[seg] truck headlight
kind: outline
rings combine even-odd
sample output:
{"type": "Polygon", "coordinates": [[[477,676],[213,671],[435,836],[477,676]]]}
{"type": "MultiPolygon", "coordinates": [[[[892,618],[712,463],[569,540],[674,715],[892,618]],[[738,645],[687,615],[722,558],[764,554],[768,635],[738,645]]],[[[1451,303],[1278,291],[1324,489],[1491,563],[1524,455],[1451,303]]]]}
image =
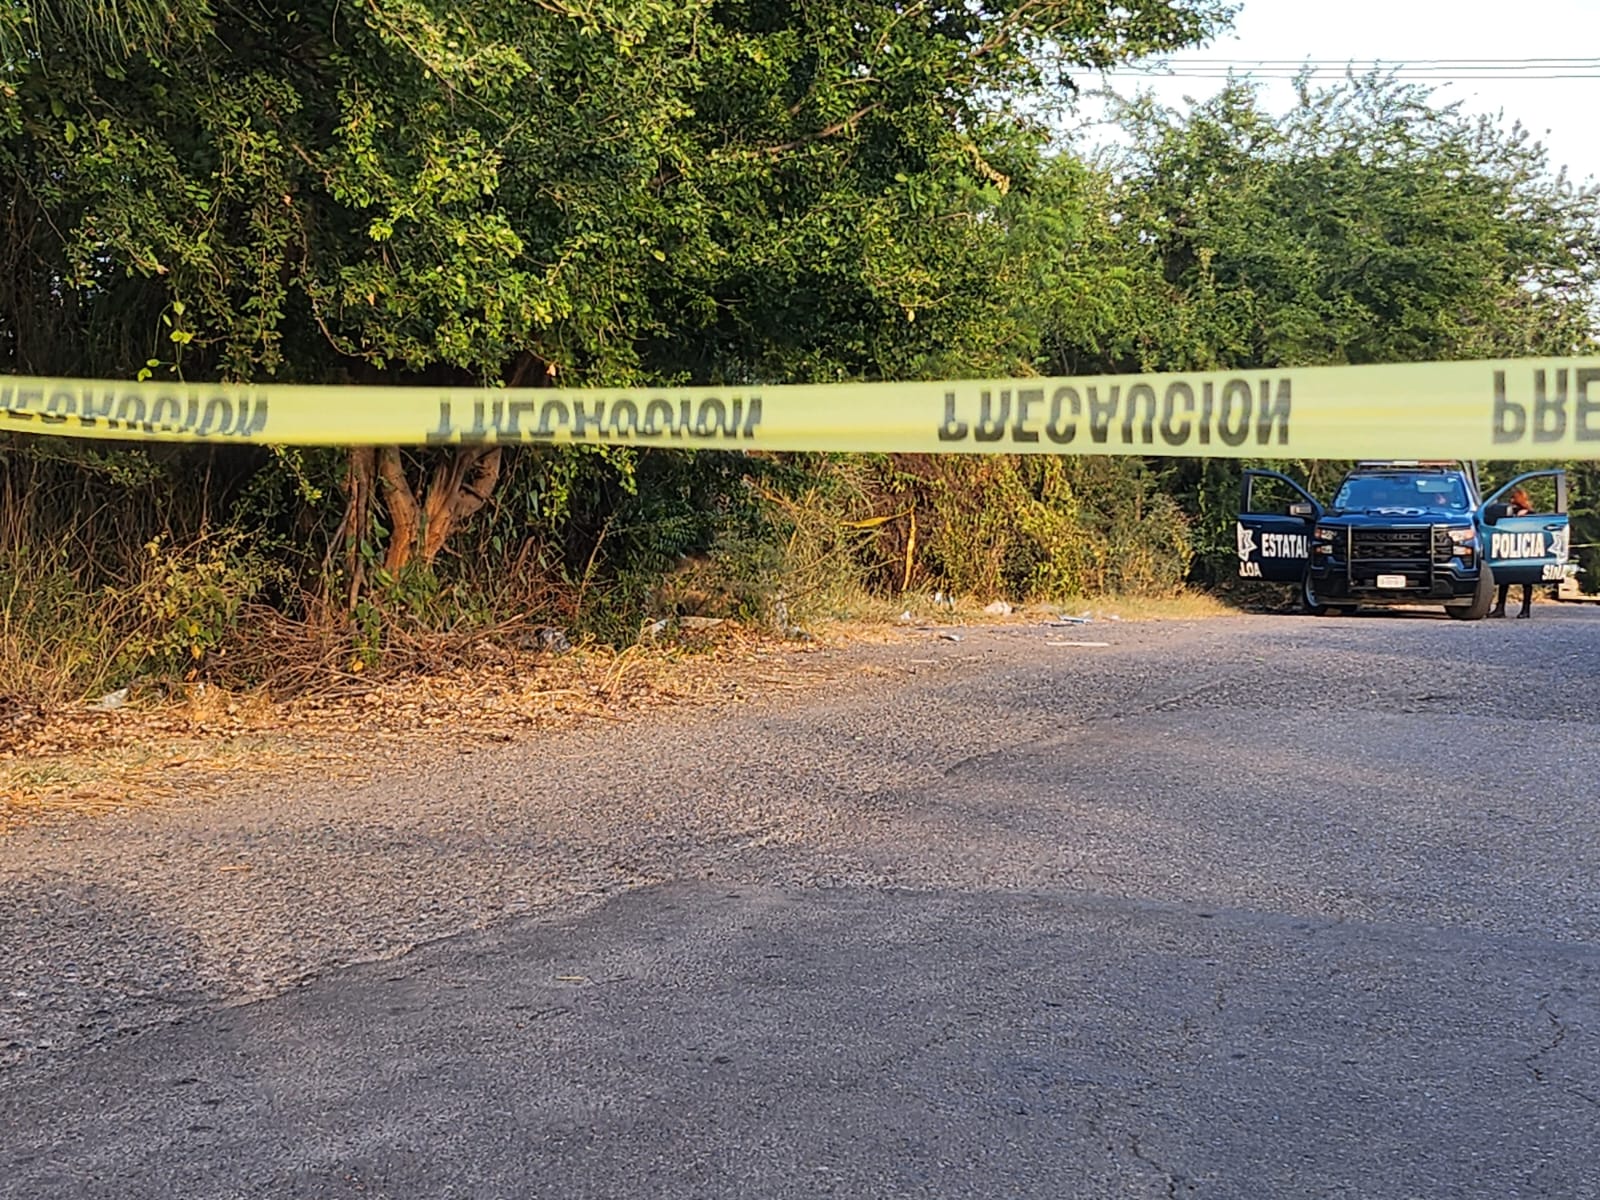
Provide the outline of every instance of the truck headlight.
{"type": "Polygon", "coordinates": [[[1324,555],[1331,554],[1334,548],[1334,544],[1338,539],[1342,531],[1339,527],[1318,526],[1314,530],[1313,540],[1315,553],[1324,555]]]}
{"type": "Polygon", "coordinates": [[[1470,526],[1445,530],[1452,544],[1452,555],[1470,560],[1476,552],[1476,530],[1470,526]]]}

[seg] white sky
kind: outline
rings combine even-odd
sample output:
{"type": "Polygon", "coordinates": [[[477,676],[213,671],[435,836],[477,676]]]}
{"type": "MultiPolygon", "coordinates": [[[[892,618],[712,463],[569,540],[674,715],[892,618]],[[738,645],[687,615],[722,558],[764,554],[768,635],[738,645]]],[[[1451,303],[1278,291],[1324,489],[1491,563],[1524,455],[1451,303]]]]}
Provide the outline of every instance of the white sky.
{"type": "MultiPolygon", "coordinates": [[[[1378,59],[1384,66],[1447,59],[1590,59],[1585,66],[1534,66],[1520,70],[1486,67],[1481,72],[1519,77],[1461,79],[1459,67],[1450,71],[1454,81],[1439,80],[1438,101],[1461,101],[1467,111],[1490,114],[1503,110],[1506,125],[1517,119],[1549,149],[1552,169],[1565,165],[1575,180],[1600,179],[1600,0],[1495,0],[1338,0],[1327,4],[1308,0],[1244,0],[1233,29],[1210,46],[1171,57],[1173,70],[1220,70],[1201,60],[1228,60],[1245,73],[1256,59],[1333,61],[1325,80],[1334,82],[1351,59],[1360,67],[1378,59]],[[1581,79],[1535,78],[1542,74],[1582,70],[1591,77],[1581,79]]],[[[1184,96],[1203,97],[1219,91],[1223,81],[1203,78],[1160,79],[1132,73],[1114,73],[1107,82],[1124,96],[1148,86],[1163,103],[1181,107],[1184,96]]],[[[1272,111],[1288,109],[1294,98],[1288,82],[1268,83],[1261,98],[1272,111]]],[[[1091,120],[1099,111],[1098,104],[1087,102],[1080,115],[1091,120]]]]}

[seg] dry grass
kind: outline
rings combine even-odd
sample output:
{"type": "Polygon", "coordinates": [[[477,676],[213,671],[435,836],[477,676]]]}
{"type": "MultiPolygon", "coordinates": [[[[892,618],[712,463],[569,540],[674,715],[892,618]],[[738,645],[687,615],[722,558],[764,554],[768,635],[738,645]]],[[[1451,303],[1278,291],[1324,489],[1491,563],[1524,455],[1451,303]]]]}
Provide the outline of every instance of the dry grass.
{"type": "Polygon", "coordinates": [[[818,674],[811,654],[823,644],[777,641],[728,625],[702,637],[699,645],[639,646],[620,652],[586,649],[558,656],[514,652],[488,643],[479,644],[471,662],[434,673],[361,680],[276,702],[264,693],[237,694],[204,684],[191,686],[169,701],[101,711],[82,705],[51,707],[0,747],[0,834],[28,824],[177,799],[209,799],[237,789],[245,778],[282,777],[302,781],[372,774],[393,759],[460,753],[597,721],[622,721],[661,707],[728,702],[805,685],[818,674]]]}
{"type": "Polygon", "coordinates": [[[940,623],[981,624],[1040,621],[1057,616],[1086,616],[1094,620],[1139,621],[1194,620],[1238,615],[1241,609],[1225,600],[1201,591],[1185,591],[1174,595],[1147,597],[1101,596],[1072,598],[1058,602],[1015,605],[1009,614],[999,615],[984,611],[998,597],[959,598],[941,603],[929,594],[907,594],[894,601],[862,591],[840,600],[824,623],[826,627],[865,629],[877,624],[898,625],[906,613],[914,624],[940,623]]]}
{"type": "Polygon", "coordinates": [[[734,703],[789,690],[802,690],[866,667],[815,652],[855,644],[909,641],[929,626],[1035,624],[1059,615],[1085,615],[1096,621],[1194,620],[1228,615],[1238,611],[1200,594],[1158,600],[1107,599],[1021,608],[1006,616],[989,615],[976,600],[948,607],[923,596],[891,604],[864,598],[849,612],[815,625],[813,642],[781,640],[728,623],[690,640],[622,649],[584,648],[559,656],[520,652],[488,640],[474,643],[434,670],[365,679],[345,673],[287,699],[196,684],[163,699],[102,712],[81,704],[52,706],[0,733],[0,836],[24,826],[104,814],[138,806],[215,801],[247,784],[275,778],[300,782],[374,776],[395,762],[462,753],[592,724],[629,720],[664,708],[734,703]]]}

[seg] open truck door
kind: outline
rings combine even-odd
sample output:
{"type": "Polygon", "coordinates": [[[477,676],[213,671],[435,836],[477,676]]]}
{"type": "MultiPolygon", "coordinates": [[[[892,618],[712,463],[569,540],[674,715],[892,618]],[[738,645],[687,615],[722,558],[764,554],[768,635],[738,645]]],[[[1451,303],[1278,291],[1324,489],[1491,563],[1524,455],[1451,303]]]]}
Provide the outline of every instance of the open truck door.
{"type": "Polygon", "coordinates": [[[1477,518],[1486,560],[1497,584],[1560,584],[1574,574],[1570,558],[1570,532],[1567,479],[1565,471],[1556,469],[1528,472],[1504,484],[1479,507],[1477,518]],[[1519,486],[1526,490],[1534,510],[1525,516],[1506,515],[1506,495],[1519,486]]]}
{"type": "Polygon", "coordinates": [[[1303,579],[1312,549],[1312,533],[1324,509],[1300,484],[1277,472],[1248,468],[1243,474],[1239,510],[1235,524],[1240,577],[1278,583],[1298,583],[1303,579]]]}

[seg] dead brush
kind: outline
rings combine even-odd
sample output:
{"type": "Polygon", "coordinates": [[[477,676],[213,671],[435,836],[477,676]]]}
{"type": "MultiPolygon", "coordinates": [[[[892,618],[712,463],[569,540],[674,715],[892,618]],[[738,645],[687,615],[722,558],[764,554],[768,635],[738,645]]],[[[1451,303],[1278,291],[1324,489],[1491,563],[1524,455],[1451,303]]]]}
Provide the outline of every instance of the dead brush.
{"type": "Polygon", "coordinates": [[[104,587],[92,589],[83,580],[81,547],[71,541],[43,545],[7,537],[0,552],[0,693],[40,703],[59,704],[109,690],[140,631],[140,602],[135,591],[104,587]]]}
{"type": "MultiPolygon", "coordinates": [[[[885,576],[895,574],[898,563],[885,552],[884,527],[888,522],[902,518],[914,528],[915,514],[906,511],[886,516],[878,509],[883,497],[870,467],[860,460],[837,460],[822,465],[814,482],[790,494],[750,480],[751,491],[767,506],[783,548],[768,584],[773,604],[782,603],[785,618],[800,622],[851,616],[870,606],[875,584],[885,576]]],[[[910,554],[902,556],[909,572],[910,554]]]]}
{"type": "Polygon", "coordinates": [[[225,654],[212,663],[207,678],[227,690],[261,690],[277,698],[333,697],[366,691],[380,683],[415,676],[437,675],[550,652],[550,623],[531,612],[518,612],[494,621],[441,629],[430,627],[403,611],[378,611],[370,607],[357,615],[315,606],[308,617],[293,617],[271,606],[253,606],[244,612],[225,654]]]}

